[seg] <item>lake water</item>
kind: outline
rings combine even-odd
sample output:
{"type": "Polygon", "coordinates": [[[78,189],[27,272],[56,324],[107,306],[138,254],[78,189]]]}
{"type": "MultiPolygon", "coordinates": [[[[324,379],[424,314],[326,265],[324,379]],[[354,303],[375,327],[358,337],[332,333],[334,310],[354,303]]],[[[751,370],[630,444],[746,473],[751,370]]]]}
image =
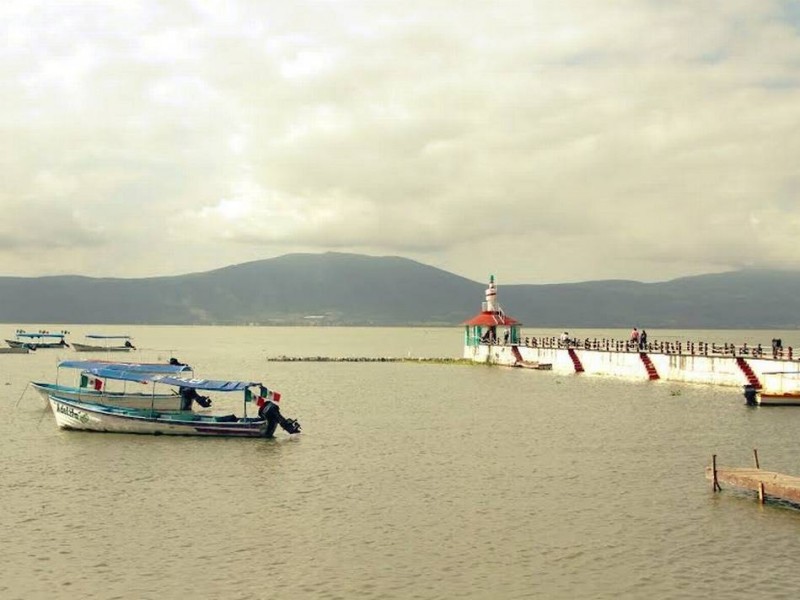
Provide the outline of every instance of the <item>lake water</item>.
{"type": "MultiPolygon", "coordinates": [[[[58,359],[86,357],[67,350],[42,350],[29,355],[0,355],[0,453],[3,465],[0,486],[0,595],[4,600],[40,598],[230,599],[673,598],[795,598],[800,584],[800,510],[773,502],[760,507],[753,495],[727,490],[715,495],[703,472],[715,452],[723,466],[751,466],[753,448],[758,448],[762,468],[800,475],[800,408],[746,408],[740,389],[658,382],[640,382],[494,367],[446,364],[267,362],[267,357],[281,355],[459,357],[463,335],[460,329],[151,327],[70,327],[75,342],[88,332],[131,333],[142,348],[131,356],[137,360],[182,359],[204,377],[258,379],[282,392],[282,412],[302,422],[303,435],[267,440],[173,438],[60,431],[27,382],[54,379],[58,359]]],[[[670,338],[769,344],[775,332],[651,332],[651,340],[670,338]]],[[[625,338],[627,331],[574,333],[578,336],[615,335],[625,338]]],[[[216,400],[218,408],[240,408],[238,401],[216,400]]],[[[784,333],[784,346],[799,341],[784,333]]]]}

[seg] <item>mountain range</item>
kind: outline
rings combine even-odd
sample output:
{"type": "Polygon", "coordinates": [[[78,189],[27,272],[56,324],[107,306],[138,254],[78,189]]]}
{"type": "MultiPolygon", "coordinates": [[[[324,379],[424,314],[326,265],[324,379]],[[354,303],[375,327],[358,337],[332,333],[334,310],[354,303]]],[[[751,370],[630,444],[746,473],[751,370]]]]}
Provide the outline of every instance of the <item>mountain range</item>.
{"type": "MultiPolygon", "coordinates": [[[[0,322],[13,324],[38,323],[65,324],[227,324],[291,325],[304,324],[382,326],[455,326],[480,311],[487,282],[478,282],[404,258],[332,253],[294,254],[185,275],[135,279],[53,276],[29,278],[0,277],[0,322]]],[[[688,277],[658,283],[612,280],[540,285],[498,285],[498,299],[505,312],[529,327],[588,328],[626,328],[636,325],[651,328],[695,329],[794,329],[800,327],[800,273],[791,271],[746,270],[688,277]]]]}

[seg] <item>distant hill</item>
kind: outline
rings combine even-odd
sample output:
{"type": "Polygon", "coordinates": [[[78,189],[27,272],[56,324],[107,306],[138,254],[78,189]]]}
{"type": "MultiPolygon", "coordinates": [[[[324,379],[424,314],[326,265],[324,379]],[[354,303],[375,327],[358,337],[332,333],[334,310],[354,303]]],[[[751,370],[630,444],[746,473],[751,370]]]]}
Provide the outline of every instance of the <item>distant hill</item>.
{"type": "Polygon", "coordinates": [[[508,313],[520,317],[523,322],[553,327],[592,327],[629,328],[636,325],[647,328],[680,329],[795,329],[800,327],[800,272],[760,270],[746,270],[681,278],[666,282],[646,283],[627,281],[599,281],[573,284],[504,286],[500,290],[501,302],[508,313]]]}
{"type": "MultiPolygon", "coordinates": [[[[339,253],[319,254],[295,254],[231,266],[207,272],[170,277],[127,279],[62,276],[30,278],[0,277],[0,322],[15,324],[35,323],[104,324],[259,324],[406,325],[455,326],[479,311],[487,282],[477,282],[400,257],[376,257],[339,253]]],[[[800,328],[800,273],[752,270],[683,278],[661,283],[610,281],[544,285],[499,285],[499,301],[506,311],[530,327],[629,327],[635,324],[650,328],[800,328]]]]}

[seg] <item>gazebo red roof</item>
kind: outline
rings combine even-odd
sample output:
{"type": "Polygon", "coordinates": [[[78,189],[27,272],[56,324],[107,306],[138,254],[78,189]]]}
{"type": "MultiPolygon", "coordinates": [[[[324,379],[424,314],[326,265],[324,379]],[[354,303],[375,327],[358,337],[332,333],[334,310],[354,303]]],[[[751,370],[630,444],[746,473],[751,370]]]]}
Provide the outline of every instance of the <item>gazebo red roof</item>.
{"type": "Polygon", "coordinates": [[[480,326],[509,326],[511,325],[520,324],[520,322],[501,313],[489,312],[481,312],[473,317],[469,320],[464,322],[463,325],[480,326]]]}

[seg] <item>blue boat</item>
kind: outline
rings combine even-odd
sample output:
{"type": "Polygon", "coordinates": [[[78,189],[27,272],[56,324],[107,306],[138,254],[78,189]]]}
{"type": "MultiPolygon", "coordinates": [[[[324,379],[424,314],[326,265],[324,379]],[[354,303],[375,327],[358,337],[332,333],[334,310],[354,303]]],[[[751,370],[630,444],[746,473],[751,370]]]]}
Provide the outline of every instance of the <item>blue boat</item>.
{"type": "Polygon", "coordinates": [[[105,404],[129,408],[154,408],[161,411],[181,411],[181,400],[177,394],[169,390],[159,393],[152,389],[142,388],[142,384],[107,376],[103,378],[96,373],[113,374],[117,372],[147,374],[193,375],[191,367],[173,359],[168,363],[121,362],[95,360],[67,360],[58,363],[55,383],[36,381],[31,382],[32,387],[41,395],[46,406],[50,406],[49,395],[56,395],[62,398],[86,403],[105,404]],[[74,384],[63,384],[62,369],[67,369],[76,373],[74,384]]]}
{"type": "Polygon", "coordinates": [[[175,413],[160,412],[153,407],[149,409],[136,409],[82,402],[51,394],[49,399],[58,427],[65,429],[102,432],[218,437],[272,438],[278,426],[291,435],[301,433],[301,426],[296,420],[285,418],[279,410],[280,394],[256,382],[183,378],[169,375],[134,372],[100,368],[88,371],[99,377],[103,377],[145,382],[173,387],[182,400],[184,412],[175,413]],[[230,393],[237,392],[243,395],[244,415],[196,413],[190,409],[195,402],[205,407],[212,405],[209,396],[200,396],[199,391],[206,391],[214,393],[230,393]],[[247,416],[247,408],[250,403],[255,406],[255,416],[247,416]]]}
{"type": "Polygon", "coordinates": [[[53,333],[47,331],[29,332],[19,329],[15,333],[15,339],[5,339],[6,343],[13,348],[27,348],[31,350],[46,348],[64,348],[69,346],[65,339],[66,335],[70,332],[64,331],[53,333]]]}

